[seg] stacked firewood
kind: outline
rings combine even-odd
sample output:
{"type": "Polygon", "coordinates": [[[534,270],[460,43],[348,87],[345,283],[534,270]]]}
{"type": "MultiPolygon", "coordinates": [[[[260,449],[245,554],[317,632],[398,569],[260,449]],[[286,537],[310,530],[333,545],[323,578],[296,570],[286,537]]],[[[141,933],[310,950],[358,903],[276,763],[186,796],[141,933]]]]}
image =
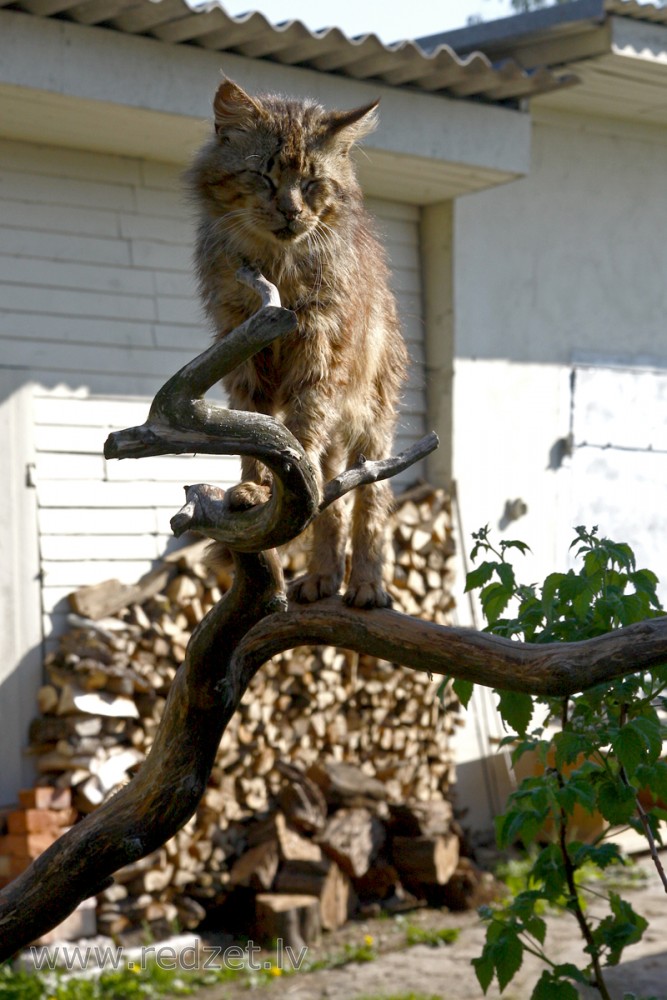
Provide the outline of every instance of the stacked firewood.
{"type": "MultiPolygon", "coordinates": [[[[448,739],[453,722],[438,696],[438,683],[422,673],[362,655],[329,647],[296,649],[270,660],[254,679],[223,736],[208,787],[194,817],[164,848],[121,871],[98,899],[98,929],[119,936],[135,927],[196,926],[212,909],[221,914],[233,903],[237,930],[239,913],[248,911],[248,927],[272,937],[289,922],[295,940],[312,934],[304,928],[338,926],[356,906],[411,895],[419,897],[446,883],[457,865],[458,847],[446,798],[453,771],[448,739]],[[289,897],[307,897],[296,915],[289,897]]],[[[214,575],[202,561],[204,543],[198,542],[167,557],[160,567],[131,588],[112,581],[72,594],[72,627],[46,662],[48,681],[39,692],[40,715],[30,727],[31,748],[43,784],[71,790],[73,806],[81,813],[90,812],[128,780],[150,750],[173,678],[184,654],[192,629],[221,597],[231,580],[224,572],[214,575]]],[[[449,561],[453,551],[449,501],[443,492],[421,485],[398,499],[394,516],[392,553],[388,561],[388,581],[398,609],[443,623],[452,605],[449,561]]],[[[299,548],[290,554],[288,572],[300,572],[305,557],[299,548]]]]}

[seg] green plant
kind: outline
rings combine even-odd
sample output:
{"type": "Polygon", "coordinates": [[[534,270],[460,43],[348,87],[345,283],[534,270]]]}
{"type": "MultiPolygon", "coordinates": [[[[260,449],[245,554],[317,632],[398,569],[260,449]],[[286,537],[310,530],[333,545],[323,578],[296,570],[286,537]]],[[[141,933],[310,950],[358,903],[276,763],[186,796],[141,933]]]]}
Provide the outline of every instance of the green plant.
{"type": "Polygon", "coordinates": [[[455,942],[458,938],[461,930],[457,928],[423,928],[409,923],[406,928],[406,943],[409,948],[418,944],[425,944],[433,947],[437,947],[455,942]]]}
{"type": "MultiPolygon", "coordinates": [[[[624,863],[616,846],[607,842],[604,829],[588,842],[574,837],[574,812],[598,813],[611,827],[629,825],[645,835],[666,889],[667,880],[660,866],[655,845],[660,839],[660,823],[667,818],[667,763],[660,759],[666,731],[657,711],[666,708],[667,666],[640,672],[562,700],[535,698],[520,692],[498,691],[499,710],[508,734],[501,743],[511,747],[514,765],[530,750],[541,772],[525,778],[511,795],[505,812],[496,821],[497,844],[504,849],[519,842],[530,850],[526,884],[504,904],[480,909],[488,925],[484,952],[473,962],[477,977],[485,993],[495,975],[501,992],[520,968],[525,951],[538,955],[547,966],[533,991],[531,1000],[577,1000],[577,985],[594,986],[605,1000],[609,999],[603,968],[619,963],[624,948],[640,939],[648,923],[610,885],[606,890],[581,874],[592,869],[604,871],[624,863]],[[554,961],[547,953],[544,907],[555,907],[576,919],[589,961],[584,968],[554,961]],[[603,918],[591,915],[588,900],[606,898],[608,911],[603,918]]],[[[583,640],[663,613],[656,591],[657,577],[650,570],[638,569],[630,546],[599,537],[597,529],[577,528],[573,543],[580,568],[549,575],[541,587],[519,585],[508,554],[528,550],[524,542],[506,539],[492,546],[487,527],[474,534],[473,560],[486,556],[467,577],[467,590],[477,590],[489,633],[533,643],[583,640]]],[[[472,695],[472,683],[456,680],[451,685],[464,706],[472,695]]]]}

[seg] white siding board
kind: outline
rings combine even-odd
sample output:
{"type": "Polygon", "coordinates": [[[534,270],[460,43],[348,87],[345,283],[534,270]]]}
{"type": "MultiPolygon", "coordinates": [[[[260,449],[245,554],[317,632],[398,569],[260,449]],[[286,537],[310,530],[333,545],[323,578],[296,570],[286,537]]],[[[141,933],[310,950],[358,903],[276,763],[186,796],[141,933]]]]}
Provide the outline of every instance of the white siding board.
{"type": "Polygon", "coordinates": [[[13,341],[10,354],[9,348],[0,346],[0,351],[6,357],[11,356],[12,366],[30,369],[34,367],[48,370],[52,373],[65,372],[76,374],[78,383],[89,384],[88,373],[104,373],[107,378],[114,373],[123,377],[127,371],[135,375],[153,376],[165,380],[177,371],[192,358],[191,351],[158,351],[149,348],[117,347],[97,347],[92,344],[77,344],[26,340],[21,342],[13,341]]]}
{"type": "MultiPolygon", "coordinates": [[[[71,206],[52,205],[48,206],[15,200],[0,200],[0,218],[7,227],[17,227],[16,238],[24,231],[35,230],[43,235],[50,233],[73,234],[80,236],[107,237],[111,239],[113,246],[123,246],[113,242],[119,235],[118,215],[114,212],[101,210],[97,211],[91,208],[75,208],[71,206]]],[[[129,261],[129,250],[126,257],[129,261]]]]}
{"type": "Polygon", "coordinates": [[[79,151],[65,147],[56,147],[2,139],[0,143],[0,166],[13,171],[31,172],[40,175],[69,178],[87,181],[92,177],[98,180],[113,183],[126,183],[134,185],[141,183],[142,175],[141,164],[131,157],[115,156],[93,153],[86,153],[84,158],[79,151]]]}
{"type": "Polygon", "coordinates": [[[128,295],[118,295],[69,289],[47,288],[37,285],[14,285],[0,281],[0,301],[3,309],[63,315],[72,315],[95,317],[116,317],[123,319],[152,320],[156,318],[156,309],[154,300],[150,296],[128,295]]]}
{"type": "Polygon", "coordinates": [[[106,475],[108,482],[123,482],[132,481],[138,478],[147,482],[153,481],[186,485],[200,482],[223,483],[230,483],[230,460],[236,466],[236,459],[231,456],[218,455],[209,457],[198,456],[167,456],[151,457],[139,460],[107,461],[106,475]]]}
{"type": "Polygon", "coordinates": [[[52,205],[45,212],[42,206],[27,206],[37,208],[42,218],[42,227],[33,229],[21,228],[16,219],[11,213],[4,214],[0,204],[0,218],[4,224],[0,231],[0,252],[22,258],[27,257],[41,261],[46,260],[79,261],[129,267],[131,263],[130,245],[128,241],[119,240],[116,235],[105,237],[80,233],[71,234],[58,228],[57,220],[49,218],[54,210],[52,205]]]}
{"type": "Polygon", "coordinates": [[[121,237],[132,239],[140,239],[184,245],[190,248],[192,244],[192,237],[195,228],[194,221],[189,225],[185,224],[183,218],[174,218],[122,212],[118,218],[121,237]]]}
{"type": "Polygon", "coordinates": [[[117,536],[163,534],[167,533],[169,518],[166,513],[163,518],[155,508],[103,508],[91,509],[79,508],[63,509],[41,507],[38,512],[38,522],[42,541],[47,536],[91,536],[97,531],[97,538],[104,535],[117,536]]]}
{"type": "Polygon", "coordinates": [[[36,394],[34,405],[36,424],[106,427],[121,427],[142,423],[147,417],[150,404],[148,400],[140,399],[114,399],[110,397],[79,398],[54,392],[47,395],[36,394]]]}
{"type": "Polygon", "coordinates": [[[77,483],[75,491],[68,483],[61,480],[39,482],[39,494],[40,506],[68,508],[94,508],[157,507],[161,506],[170,507],[174,514],[183,503],[183,492],[177,483],[166,484],[153,481],[118,482],[87,482],[77,483]]]}
{"type": "Polygon", "coordinates": [[[79,480],[99,480],[105,475],[104,460],[100,450],[98,455],[88,454],[59,454],[38,453],[36,459],[36,477],[38,481],[54,480],[64,480],[68,482],[79,480]]]}
{"type": "Polygon", "coordinates": [[[193,355],[209,346],[211,339],[211,335],[202,318],[201,325],[185,324],[174,324],[161,322],[153,327],[153,331],[156,347],[167,348],[179,348],[192,351],[193,355]]]}
{"type": "MultiPolygon", "coordinates": [[[[156,342],[154,324],[130,319],[113,318],[75,317],[68,315],[56,315],[45,312],[37,314],[30,312],[4,312],[0,308],[0,335],[7,339],[31,339],[78,343],[92,343],[112,345],[123,345],[131,347],[154,347],[156,342]]],[[[175,340],[171,343],[165,343],[165,347],[182,346],[175,340]]]]}
{"type": "Polygon", "coordinates": [[[191,250],[188,246],[141,239],[131,240],[131,252],[133,264],[138,267],[180,271],[186,271],[191,265],[191,250]]]}
{"type": "MultiPolygon", "coordinates": [[[[104,267],[98,264],[54,260],[47,254],[34,257],[11,255],[0,252],[0,278],[3,282],[69,290],[90,290],[114,293],[125,296],[152,296],[155,285],[152,273],[127,266],[104,267]]],[[[85,259],[83,248],[79,253],[80,259],[85,259]]]]}
{"type": "Polygon", "coordinates": [[[104,208],[129,211],[135,210],[135,191],[130,184],[104,183],[98,180],[83,180],[57,176],[41,175],[35,172],[19,172],[4,169],[0,171],[0,198],[8,198],[40,204],[69,205],[96,209],[104,208]]]}
{"type": "Polygon", "coordinates": [[[46,535],[41,538],[41,547],[42,559],[48,564],[89,562],[93,553],[95,562],[105,561],[109,562],[145,560],[155,560],[164,552],[165,540],[156,534],[140,534],[118,535],[93,534],[71,535],[46,535]]]}
{"type": "Polygon", "coordinates": [[[44,562],[42,570],[44,588],[64,588],[65,595],[82,586],[92,585],[108,579],[117,579],[124,583],[133,583],[153,568],[152,558],[146,559],[105,559],[81,561],[44,562]]]}

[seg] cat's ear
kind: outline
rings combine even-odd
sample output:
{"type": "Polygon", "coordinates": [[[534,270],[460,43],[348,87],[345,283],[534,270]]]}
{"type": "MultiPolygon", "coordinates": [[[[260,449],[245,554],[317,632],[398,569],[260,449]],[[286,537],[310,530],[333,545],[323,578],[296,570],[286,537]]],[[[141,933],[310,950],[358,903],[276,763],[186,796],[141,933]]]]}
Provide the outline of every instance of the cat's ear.
{"type": "Polygon", "coordinates": [[[358,108],[343,112],[333,111],[326,117],[325,126],[327,138],[334,138],[347,149],[357,142],[376,128],[378,121],[377,108],[379,104],[379,98],[373,102],[358,108]]]}
{"type": "Polygon", "coordinates": [[[219,133],[229,127],[249,127],[259,119],[265,117],[265,110],[238,85],[226,77],[218,88],[213,103],[213,107],[215,119],[215,130],[219,133]]]}

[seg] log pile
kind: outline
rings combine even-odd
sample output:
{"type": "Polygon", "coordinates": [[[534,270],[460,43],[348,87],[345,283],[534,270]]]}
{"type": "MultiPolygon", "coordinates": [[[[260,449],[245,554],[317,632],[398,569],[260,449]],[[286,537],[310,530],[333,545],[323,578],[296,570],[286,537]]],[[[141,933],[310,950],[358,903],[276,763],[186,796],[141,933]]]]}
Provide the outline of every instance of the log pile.
{"type": "MultiPolygon", "coordinates": [[[[244,914],[247,931],[299,944],[340,925],[360,906],[400,905],[445,886],[458,864],[458,847],[447,797],[452,768],[449,745],[452,720],[437,698],[437,684],[423,674],[365,656],[329,647],[295,649],[272,659],[255,677],[221,742],[208,787],[194,817],[165,847],[117,873],[115,883],[98,897],[98,932],[121,937],[149,924],[156,936],[174,925],[193,929],[210,913],[224,923],[226,913],[233,913],[236,931],[244,914]]],[[[184,656],[190,633],[231,582],[223,571],[216,576],[201,562],[205,543],[197,542],[165,558],[161,566],[130,588],[112,581],[72,594],[72,627],[45,661],[49,680],[38,692],[40,714],[31,725],[30,742],[41,784],[67,791],[77,812],[89,813],[130,778],[151,747],[171,682],[184,656]]],[[[449,560],[453,550],[449,502],[444,492],[419,485],[397,500],[387,578],[398,610],[445,623],[452,605],[449,560]]],[[[302,571],[305,556],[299,548],[289,554],[288,574],[302,571]]]]}

